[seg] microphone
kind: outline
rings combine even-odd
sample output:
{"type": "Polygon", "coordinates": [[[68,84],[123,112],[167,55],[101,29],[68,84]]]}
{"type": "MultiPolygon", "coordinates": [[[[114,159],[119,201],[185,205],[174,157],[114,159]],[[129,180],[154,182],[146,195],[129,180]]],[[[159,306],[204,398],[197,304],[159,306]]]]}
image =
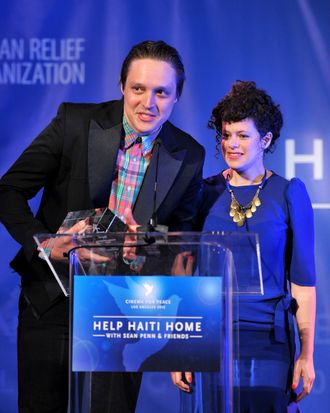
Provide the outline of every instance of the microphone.
{"type": "Polygon", "coordinates": [[[158,138],[156,142],[157,148],[156,167],[155,176],[154,186],[153,199],[153,209],[151,218],[149,223],[151,227],[155,230],[157,226],[157,220],[156,207],[157,195],[158,177],[159,161],[160,147],[161,143],[159,139],[158,138]]]}
{"type": "Polygon", "coordinates": [[[160,232],[165,233],[168,231],[168,227],[164,225],[158,225],[157,218],[157,191],[158,181],[159,159],[161,142],[157,137],[155,144],[157,147],[156,159],[154,187],[153,194],[153,205],[152,214],[150,219],[147,225],[137,227],[139,232],[145,232],[144,240],[149,244],[153,243],[156,241],[154,237],[150,236],[149,232],[160,232]]]}
{"type": "Polygon", "coordinates": [[[126,151],[132,147],[133,147],[133,145],[137,144],[141,144],[142,142],[142,137],[140,136],[138,136],[130,145],[124,148],[124,151],[126,151]]]}

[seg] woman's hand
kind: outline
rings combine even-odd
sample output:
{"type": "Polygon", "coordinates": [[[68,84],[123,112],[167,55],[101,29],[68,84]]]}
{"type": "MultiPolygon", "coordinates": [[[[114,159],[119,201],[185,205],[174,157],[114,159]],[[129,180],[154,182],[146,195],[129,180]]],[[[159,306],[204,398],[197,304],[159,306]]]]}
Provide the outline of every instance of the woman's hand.
{"type": "Polygon", "coordinates": [[[315,374],[313,361],[314,343],[315,320],[316,310],[316,294],[315,287],[301,286],[291,282],[291,292],[297,303],[296,318],[300,342],[300,353],[295,363],[293,376],[292,389],[296,390],[299,384],[300,379],[302,378],[303,386],[303,390],[297,395],[297,401],[299,401],[311,392],[315,378],[315,374]]]}
{"type": "Polygon", "coordinates": [[[306,396],[309,395],[312,389],[315,378],[315,373],[314,369],[313,358],[305,358],[301,353],[295,363],[294,370],[292,388],[295,391],[298,387],[300,379],[302,379],[303,389],[298,395],[296,401],[298,402],[306,396]]]}
{"type": "MultiPolygon", "coordinates": [[[[176,276],[188,276],[192,275],[193,271],[193,267],[194,259],[189,250],[184,252],[180,253],[176,256],[171,269],[171,275],[176,276]]],[[[173,384],[183,391],[188,393],[192,390],[189,384],[192,384],[193,380],[192,373],[190,372],[171,372],[171,377],[173,384]]]]}
{"type": "Polygon", "coordinates": [[[178,276],[188,276],[192,275],[193,271],[193,267],[194,259],[190,252],[188,251],[184,251],[184,252],[177,254],[177,255],[174,260],[171,270],[171,275],[178,276]]]}
{"type": "Polygon", "coordinates": [[[192,384],[193,380],[192,373],[190,372],[171,372],[171,377],[173,384],[179,388],[181,390],[187,392],[191,392],[191,388],[188,383],[192,384]]]}

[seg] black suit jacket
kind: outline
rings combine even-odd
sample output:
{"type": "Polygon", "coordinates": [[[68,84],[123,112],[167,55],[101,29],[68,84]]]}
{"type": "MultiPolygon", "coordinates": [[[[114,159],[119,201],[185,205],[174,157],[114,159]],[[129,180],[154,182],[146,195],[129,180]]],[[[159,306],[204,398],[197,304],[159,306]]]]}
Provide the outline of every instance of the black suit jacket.
{"type": "MultiPolygon", "coordinates": [[[[107,206],[116,164],[117,155],[123,133],[122,119],[123,113],[123,101],[112,101],[99,104],[62,104],[59,108],[57,115],[23,153],[0,181],[0,218],[13,238],[21,244],[22,248],[10,265],[22,276],[22,287],[25,295],[39,313],[44,312],[62,293],[46,263],[38,257],[33,235],[37,233],[55,233],[69,211],[88,209],[107,206]],[[43,187],[43,194],[38,212],[34,218],[27,201],[34,197],[43,187]]],[[[204,154],[204,148],[191,137],[167,121],[163,126],[160,135],[157,200],[157,215],[159,224],[169,225],[170,230],[191,230],[191,223],[196,210],[197,196],[200,186],[204,154]]],[[[134,217],[139,224],[146,224],[151,217],[153,205],[153,195],[157,156],[153,156],[145,175],[143,183],[133,209],[134,217]]]]}

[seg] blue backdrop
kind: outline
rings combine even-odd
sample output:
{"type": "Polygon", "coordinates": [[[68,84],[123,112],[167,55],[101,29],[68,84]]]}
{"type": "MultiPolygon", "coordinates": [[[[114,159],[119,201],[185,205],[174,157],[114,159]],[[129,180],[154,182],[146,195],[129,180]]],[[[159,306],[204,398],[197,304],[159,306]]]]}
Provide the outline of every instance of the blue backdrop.
{"type": "MultiPolygon", "coordinates": [[[[206,127],[211,110],[235,79],[254,80],[280,102],[285,118],[285,126],[275,154],[268,155],[267,166],[289,179],[294,174],[306,182],[314,207],[316,230],[316,252],[318,279],[318,308],[315,357],[317,377],[313,393],[301,404],[305,412],[316,411],[320,413],[329,411],[329,397],[326,389],[329,383],[330,357],[328,349],[330,342],[329,279],[326,274],[330,264],[327,241],[330,228],[329,212],[330,206],[329,164],[330,108],[330,4],[328,0],[140,0],[70,0],[0,0],[0,11],[0,175],[4,173],[21,152],[56,113],[57,107],[62,101],[95,102],[121,97],[118,82],[120,66],[131,45],[146,39],[163,39],[179,49],[186,67],[187,79],[183,95],[172,116],[172,122],[190,133],[205,146],[207,153],[204,176],[217,173],[224,166],[215,156],[214,132],[206,127]]],[[[19,247],[0,226],[0,337],[1,343],[0,366],[0,412],[16,412],[16,379],[15,340],[17,320],[17,298],[19,291],[19,278],[9,270],[8,263],[19,247]]],[[[149,374],[145,376],[143,390],[139,403],[139,412],[147,413],[157,409],[158,413],[174,411],[177,395],[166,375],[149,374]]]]}

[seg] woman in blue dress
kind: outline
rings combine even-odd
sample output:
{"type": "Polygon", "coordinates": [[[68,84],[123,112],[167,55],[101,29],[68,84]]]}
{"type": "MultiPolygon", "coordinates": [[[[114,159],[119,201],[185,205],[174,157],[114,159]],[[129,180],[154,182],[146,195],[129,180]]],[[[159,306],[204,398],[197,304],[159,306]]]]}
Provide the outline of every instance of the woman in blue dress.
{"type": "MultiPolygon", "coordinates": [[[[310,393],[315,377],[313,358],[315,311],[316,307],[313,214],[310,200],[303,182],[296,178],[287,180],[264,166],[264,155],[272,149],[279,136],[283,121],[279,107],[265,91],[257,88],[254,82],[239,81],[234,83],[230,91],[213,110],[209,126],[216,130],[217,147],[221,151],[228,168],[219,174],[205,180],[198,220],[199,229],[206,231],[251,232],[259,234],[264,290],[264,296],[241,296],[239,300],[240,413],[285,413],[301,380],[302,388],[295,396],[297,402],[310,393]],[[300,342],[299,354],[295,355],[293,322],[295,318],[300,342]]],[[[181,390],[181,412],[220,413],[217,386],[217,380],[213,373],[203,373],[202,378],[202,397],[194,397],[198,392],[194,391],[195,381],[193,373],[172,373],[172,380],[181,390]]]]}

